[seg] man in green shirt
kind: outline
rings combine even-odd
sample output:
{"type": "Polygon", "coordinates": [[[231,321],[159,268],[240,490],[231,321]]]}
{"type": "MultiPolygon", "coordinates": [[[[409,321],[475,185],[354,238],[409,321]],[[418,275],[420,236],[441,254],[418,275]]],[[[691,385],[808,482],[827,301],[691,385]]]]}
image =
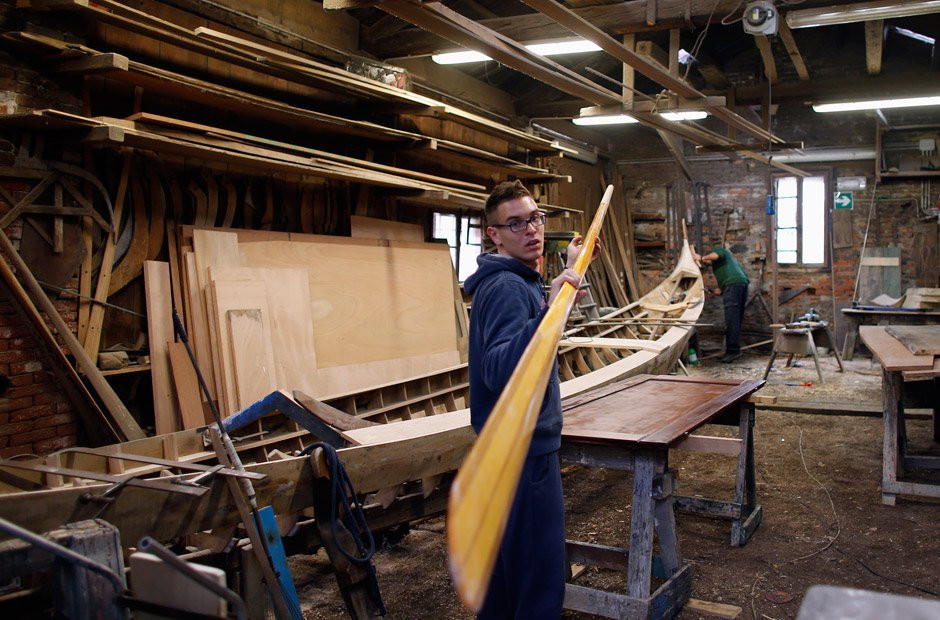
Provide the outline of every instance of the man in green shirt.
{"type": "Polygon", "coordinates": [[[740,335],[747,298],[749,280],[744,270],[729,251],[722,247],[716,245],[710,253],[703,256],[695,254],[695,259],[712,267],[719,288],[717,292],[721,295],[723,300],[726,329],[726,343],[725,354],[719,359],[723,363],[728,363],[741,357],[740,335]]]}

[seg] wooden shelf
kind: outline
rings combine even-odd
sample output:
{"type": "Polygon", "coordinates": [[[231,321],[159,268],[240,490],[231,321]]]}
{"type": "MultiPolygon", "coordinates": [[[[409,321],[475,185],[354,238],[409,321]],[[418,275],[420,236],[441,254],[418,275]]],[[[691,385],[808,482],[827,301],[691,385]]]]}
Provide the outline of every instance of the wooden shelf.
{"type": "Polygon", "coordinates": [[[648,248],[665,247],[665,241],[636,241],[634,245],[638,248],[648,248]]]}
{"type": "Polygon", "coordinates": [[[940,170],[936,170],[934,171],[900,171],[892,172],[884,171],[880,172],[880,178],[895,178],[940,177],[940,170]]]}

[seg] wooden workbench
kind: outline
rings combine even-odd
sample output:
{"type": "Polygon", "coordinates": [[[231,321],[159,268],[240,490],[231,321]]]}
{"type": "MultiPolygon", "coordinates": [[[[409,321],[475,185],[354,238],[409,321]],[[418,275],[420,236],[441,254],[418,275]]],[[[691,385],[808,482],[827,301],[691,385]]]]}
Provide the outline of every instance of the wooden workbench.
{"type": "Polygon", "coordinates": [[[607,592],[569,583],[566,588],[565,608],[613,618],[661,618],[674,616],[688,600],[691,589],[691,567],[681,559],[676,531],[674,509],[679,499],[673,494],[677,474],[668,467],[669,449],[690,449],[736,455],[738,459],[735,502],[690,498],[686,506],[696,512],[732,518],[740,545],[760,521],[761,510],[756,501],[752,429],[754,408],[747,398],[764,384],[759,380],[736,381],[643,375],[588,392],[564,403],[565,423],[561,453],[563,461],[634,472],[633,496],[624,498],[624,503],[632,506],[628,552],[620,548],[568,541],[569,561],[627,571],[626,593],[607,592]],[[700,437],[690,434],[706,423],[725,422],[731,417],[740,428],[739,438],[700,437]],[[654,592],[649,592],[653,575],[666,581],[654,592]],[[660,555],[653,561],[654,532],[659,543],[660,555]]]}
{"type": "Polygon", "coordinates": [[[904,405],[922,403],[933,409],[933,440],[940,443],[940,358],[940,326],[921,325],[902,327],[864,326],[860,328],[861,339],[881,365],[883,380],[883,417],[884,425],[883,450],[882,502],[894,506],[897,494],[940,497],[940,485],[902,480],[906,468],[940,469],[940,457],[908,455],[904,405]],[[893,331],[904,337],[903,341],[889,332],[893,331]],[[915,355],[910,348],[920,352],[915,355]]]}
{"type": "Polygon", "coordinates": [[[848,361],[853,359],[858,340],[860,326],[867,325],[911,325],[940,324],[940,311],[897,308],[887,308],[881,309],[869,307],[862,308],[845,308],[841,310],[843,316],[845,328],[845,338],[842,351],[842,359],[848,361]]]}

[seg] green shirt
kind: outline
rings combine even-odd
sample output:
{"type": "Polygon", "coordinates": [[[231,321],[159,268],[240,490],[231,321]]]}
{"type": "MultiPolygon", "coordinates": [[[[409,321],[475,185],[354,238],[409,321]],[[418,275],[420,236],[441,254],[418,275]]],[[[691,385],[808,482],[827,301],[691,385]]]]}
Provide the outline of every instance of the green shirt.
{"type": "Polygon", "coordinates": [[[718,284],[719,288],[724,289],[727,285],[739,283],[748,284],[749,280],[744,270],[729,251],[722,247],[715,246],[712,251],[718,255],[718,259],[712,262],[711,266],[718,284]]]}

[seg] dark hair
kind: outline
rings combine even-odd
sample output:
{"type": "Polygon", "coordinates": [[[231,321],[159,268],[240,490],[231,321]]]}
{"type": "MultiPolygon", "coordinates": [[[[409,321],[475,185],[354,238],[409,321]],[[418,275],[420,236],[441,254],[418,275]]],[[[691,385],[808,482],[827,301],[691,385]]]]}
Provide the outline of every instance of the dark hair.
{"type": "Polygon", "coordinates": [[[518,198],[527,197],[533,198],[531,194],[519,180],[502,182],[496,185],[488,197],[485,203],[485,214],[487,222],[491,222],[491,216],[501,203],[518,198]]]}

